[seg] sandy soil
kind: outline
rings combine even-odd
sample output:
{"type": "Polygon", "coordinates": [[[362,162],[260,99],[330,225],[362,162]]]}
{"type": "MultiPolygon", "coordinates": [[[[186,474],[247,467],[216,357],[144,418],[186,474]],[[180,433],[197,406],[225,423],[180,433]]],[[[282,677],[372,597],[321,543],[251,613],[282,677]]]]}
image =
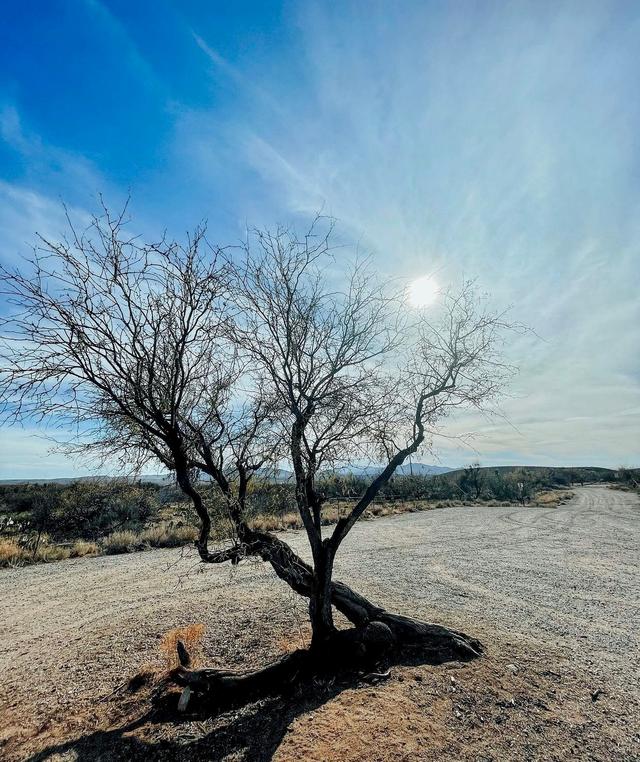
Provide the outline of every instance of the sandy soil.
{"type": "MultiPolygon", "coordinates": [[[[362,522],[354,528],[339,557],[335,575],[388,608],[451,625],[483,639],[488,655],[470,664],[433,667],[415,661],[394,667],[390,679],[377,685],[358,683],[317,685],[306,693],[221,713],[175,719],[174,712],[150,703],[151,685],[132,693],[125,687],[129,676],[160,664],[159,639],[168,629],[196,622],[205,622],[204,657],[209,666],[255,666],[305,639],[305,610],[265,567],[249,562],[237,568],[201,566],[191,551],[160,550],[125,556],[75,560],[0,572],[0,598],[3,608],[0,626],[0,756],[15,760],[34,759],[381,760],[640,760],[640,588],[639,579],[640,504],[632,494],[588,486],[558,508],[518,507],[460,507],[362,522]]],[[[286,537],[302,552],[305,538],[292,532],[286,537]]]]}

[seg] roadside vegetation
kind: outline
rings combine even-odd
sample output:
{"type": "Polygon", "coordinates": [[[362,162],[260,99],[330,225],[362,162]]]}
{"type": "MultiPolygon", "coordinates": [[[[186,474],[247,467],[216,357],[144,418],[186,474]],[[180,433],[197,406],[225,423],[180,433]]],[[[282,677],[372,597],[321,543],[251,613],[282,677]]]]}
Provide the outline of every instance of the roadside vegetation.
{"type": "MultiPolygon", "coordinates": [[[[176,487],[152,483],[101,480],[59,484],[16,484],[0,486],[0,567],[10,567],[89,556],[122,554],[156,548],[178,547],[193,544],[197,538],[191,504],[176,487]]],[[[570,486],[596,482],[609,482],[622,489],[637,489],[636,473],[624,468],[616,472],[607,469],[511,467],[483,468],[477,463],[466,468],[435,476],[399,476],[387,483],[362,518],[367,519],[474,503],[489,505],[555,505],[571,497],[570,486]]],[[[291,481],[256,480],[249,489],[248,510],[250,525],[257,531],[284,531],[303,528],[295,503],[294,486],[291,481]]],[[[331,525],[348,515],[367,478],[356,474],[326,476],[321,483],[325,500],[322,512],[322,524],[331,525]]],[[[228,537],[232,530],[221,504],[213,514],[212,536],[219,541],[228,537]]],[[[211,489],[211,499],[215,500],[215,491],[211,489]]]]}

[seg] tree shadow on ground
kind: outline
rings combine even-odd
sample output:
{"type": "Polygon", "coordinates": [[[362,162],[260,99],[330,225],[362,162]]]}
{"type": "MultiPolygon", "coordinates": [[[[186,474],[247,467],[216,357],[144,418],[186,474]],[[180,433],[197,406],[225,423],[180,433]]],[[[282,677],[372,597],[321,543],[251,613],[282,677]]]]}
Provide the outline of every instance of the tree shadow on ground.
{"type": "MultiPolygon", "coordinates": [[[[132,720],[106,730],[98,730],[69,741],[51,745],[28,758],[28,762],[44,762],[52,759],[67,758],[85,762],[121,760],[180,760],[218,762],[227,759],[267,762],[272,759],[292,722],[298,717],[314,710],[349,688],[369,687],[380,679],[377,675],[346,672],[337,677],[309,679],[298,684],[288,694],[225,705],[191,699],[188,713],[177,713],[178,692],[172,690],[157,693],[148,712],[132,720]]],[[[414,651],[406,653],[379,667],[384,670],[391,666],[414,666],[437,663],[425,655],[414,651]]]]}

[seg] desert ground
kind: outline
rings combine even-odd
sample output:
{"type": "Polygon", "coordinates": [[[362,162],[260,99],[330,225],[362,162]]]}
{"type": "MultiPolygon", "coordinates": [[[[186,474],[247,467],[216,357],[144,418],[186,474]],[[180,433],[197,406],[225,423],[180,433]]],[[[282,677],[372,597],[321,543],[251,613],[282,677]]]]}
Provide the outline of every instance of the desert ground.
{"type": "MultiPolygon", "coordinates": [[[[388,608],[455,627],[482,639],[487,654],[472,663],[431,666],[414,659],[392,667],[388,680],[367,678],[313,685],[302,692],[220,712],[175,714],[175,694],[160,700],[155,679],[128,680],[164,668],[159,643],[168,629],[203,622],[206,627],[200,662],[212,666],[253,667],[305,641],[306,633],[304,602],[297,601],[266,567],[249,561],[237,567],[200,565],[193,551],[159,550],[122,556],[79,559],[0,572],[1,621],[0,626],[0,755],[9,760],[98,760],[153,759],[216,760],[640,760],[640,505],[635,495],[602,487],[577,488],[573,499],[557,507],[455,507],[360,522],[349,536],[337,560],[336,576],[388,608]]],[[[306,539],[299,533],[287,533],[287,539],[302,553],[306,539]]]]}

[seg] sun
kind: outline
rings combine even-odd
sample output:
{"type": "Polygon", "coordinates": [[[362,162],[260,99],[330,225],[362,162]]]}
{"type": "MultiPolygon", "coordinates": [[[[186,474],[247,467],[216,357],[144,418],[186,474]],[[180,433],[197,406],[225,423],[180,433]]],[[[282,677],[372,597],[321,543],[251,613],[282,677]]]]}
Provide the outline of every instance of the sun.
{"type": "Polygon", "coordinates": [[[407,299],[409,304],[415,308],[425,308],[431,306],[438,298],[440,291],[437,281],[430,275],[426,275],[412,281],[408,286],[407,291],[407,299]]]}

